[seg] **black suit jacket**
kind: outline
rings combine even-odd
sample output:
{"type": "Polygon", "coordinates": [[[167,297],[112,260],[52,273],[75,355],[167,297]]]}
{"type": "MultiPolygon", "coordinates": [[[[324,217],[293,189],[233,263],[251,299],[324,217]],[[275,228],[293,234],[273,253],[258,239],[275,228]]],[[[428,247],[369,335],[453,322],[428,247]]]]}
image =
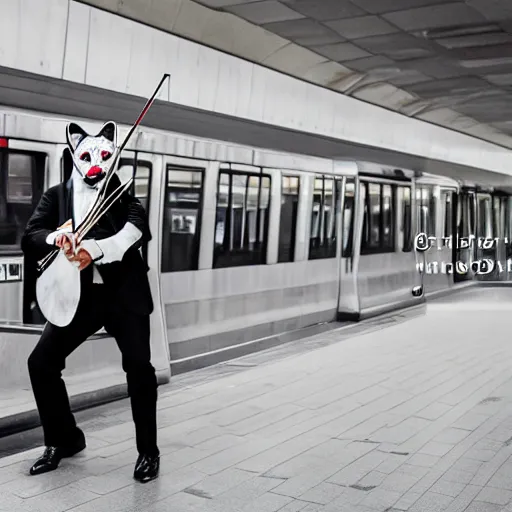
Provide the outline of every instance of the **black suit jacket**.
{"type": "MultiPolygon", "coordinates": [[[[151,239],[151,235],[145,210],[139,201],[126,192],[109,210],[85,238],[93,238],[99,240],[110,237],[121,230],[127,222],[132,222],[143,234],[142,238],[128,250],[121,261],[96,266],[105,285],[113,291],[115,299],[131,312],[138,314],[150,314],[153,310],[153,303],[147,273],[149,269],[140,253],[140,247],[151,239]]],[[[47,236],[68,220],[73,218],[73,182],[71,178],[68,182],[49,188],[43,195],[27,225],[21,243],[23,253],[32,261],[39,261],[56,248],[46,243],[47,236]]],[[[109,184],[107,195],[121,184],[119,178],[114,174],[109,184]]],[[[82,281],[87,280],[92,281],[92,265],[82,271],[82,281]]]]}

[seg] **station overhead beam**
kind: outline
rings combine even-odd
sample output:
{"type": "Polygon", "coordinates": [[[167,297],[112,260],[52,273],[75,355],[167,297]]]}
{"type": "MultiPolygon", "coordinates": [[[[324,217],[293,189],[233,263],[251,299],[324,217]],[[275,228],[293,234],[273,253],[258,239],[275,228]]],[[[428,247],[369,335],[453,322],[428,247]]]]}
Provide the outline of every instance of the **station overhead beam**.
{"type": "MultiPolygon", "coordinates": [[[[416,155],[391,151],[382,148],[356,144],[306,132],[289,130],[236,117],[223,115],[210,111],[191,108],[169,102],[157,101],[144,119],[144,125],[152,128],[199,137],[318,157],[346,160],[364,160],[416,171],[441,175],[461,180],[494,186],[512,190],[512,175],[489,171],[439,160],[426,159],[416,155]]],[[[139,111],[144,98],[115,92],[56,79],[46,78],[42,81],[40,76],[24,72],[0,68],[0,96],[4,105],[15,108],[26,109],[74,118],[84,118],[103,120],[112,119],[124,124],[131,124],[139,111]]]]}

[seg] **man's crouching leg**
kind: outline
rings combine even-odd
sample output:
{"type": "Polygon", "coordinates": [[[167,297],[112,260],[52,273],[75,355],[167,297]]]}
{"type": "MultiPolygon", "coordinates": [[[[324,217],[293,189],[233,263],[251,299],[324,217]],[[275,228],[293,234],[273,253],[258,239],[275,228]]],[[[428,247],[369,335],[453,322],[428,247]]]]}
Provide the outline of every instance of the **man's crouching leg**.
{"type": "Polygon", "coordinates": [[[30,470],[30,474],[34,475],[56,470],[62,458],[71,457],[86,448],[85,434],[77,427],[75,419],[71,411],[68,394],[62,376],[65,365],[66,358],[92,334],[100,328],[97,318],[94,314],[86,315],[79,310],[75,318],[69,326],[60,328],[48,323],[43,332],[41,338],[28,359],[28,368],[33,392],[44,434],[44,442],[46,447],[42,456],[35,462],[30,470]]]}
{"type": "Polygon", "coordinates": [[[160,464],[160,454],[157,444],[157,380],[155,370],[151,363],[150,336],[150,320],[149,315],[140,315],[118,311],[114,311],[106,326],[107,331],[111,333],[115,338],[121,351],[123,368],[126,374],[129,395],[131,400],[132,414],[135,425],[137,450],[139,454],[134,468],[134,478],[144,484],[158,477],[160,464]]]}

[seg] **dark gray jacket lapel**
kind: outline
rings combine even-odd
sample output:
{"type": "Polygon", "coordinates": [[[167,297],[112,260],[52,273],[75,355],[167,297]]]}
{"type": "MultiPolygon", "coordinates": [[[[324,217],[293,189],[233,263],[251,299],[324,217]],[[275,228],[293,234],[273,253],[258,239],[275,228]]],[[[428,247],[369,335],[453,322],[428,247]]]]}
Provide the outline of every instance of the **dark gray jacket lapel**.
{"type": "Polygon", "coordinates": [[[74,213],[73,202],[74,204],[73,197],[73,190],[74,192],[73,183],[73,179],[71,176],[67,182],[66,181],[65,188],[65,214],[66,218],[62,221],[65,222],[70,219],[72,220],[73,232],[75,229],[74,213]]]}

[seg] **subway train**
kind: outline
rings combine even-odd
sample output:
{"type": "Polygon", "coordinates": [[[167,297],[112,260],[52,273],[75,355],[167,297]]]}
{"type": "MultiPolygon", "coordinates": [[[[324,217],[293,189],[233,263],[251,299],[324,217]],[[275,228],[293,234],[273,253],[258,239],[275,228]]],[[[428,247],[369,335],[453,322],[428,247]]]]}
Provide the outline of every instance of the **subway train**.
{"type": "MultiPolygon", "coordinates": [[[[511,199],[505,192],[486,189],[485,184],[469,183],[363,161],[339,161],[279,152],[154,130],[142,127],[121,156],[118,171],[121,179],[134,177],[131,191],[147,209],[153,239],[142,250],[150,268],[150,280],[156,306],[152,321],[153,342],[166,347],[171,366],[196,367],[207,363],[209,355],[230,358],[249,345],[336,320],[357,320],[424,302],[426,297],[480,280],[508,280],[509,246],[501,241],[511,238],[511,199]],[[459,245],[456,239],[469,236],[501,239],[493,248],[459,245]],[[502,269],[476,273],[474,263],[486,258],[504,263],[502,269]],[[423,233],[433,241],[429,250],[416,250],[416,234],[423,233]],[[467,272],[457,272],[459,262],[466,263],[467,272]],[[452,244],[442,242],[452,236],[452,244]]],[[[0,113],[0,328],[38,333],[45,321],[35,301],[35,266],[21,255],[20,240],[27,221],[45,189],[69,178],[73,166],[65,142],[66,118],[5,108],[0,113]]],[[[96,133],[102,122],[83,120],[78,122],[91,133],[96,133]]],[[[121,138],[129,128],[120,125],[121,138]]]]}

